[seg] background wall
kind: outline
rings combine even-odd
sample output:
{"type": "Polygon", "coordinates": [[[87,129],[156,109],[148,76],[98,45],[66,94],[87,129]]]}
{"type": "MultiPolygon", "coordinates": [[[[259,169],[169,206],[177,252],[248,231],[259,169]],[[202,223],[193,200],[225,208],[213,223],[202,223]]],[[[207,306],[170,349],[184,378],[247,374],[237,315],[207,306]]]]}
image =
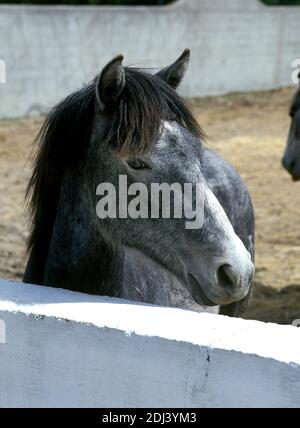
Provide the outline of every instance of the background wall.
{"type": "Polygon", "coordinates": [[[176,3],[163,7],[104,7],[0,6],[0,57],[6,61],[7,84],[0,84],[0,117],[15,117],[46,111],[62,97],[92,78],[113,55],[124,53],[126,65],[158,67],[164,66],[174,60],[184,48],[191,47],[192,59],[189,71],[182,88],[182,94],[189,96],[215,95],[233,91],[269,89],[291,84],[291,61],[300,56],[299,48],[300,30],[300,7],[268,7],[255,0],[180,0],[176,3]]]}

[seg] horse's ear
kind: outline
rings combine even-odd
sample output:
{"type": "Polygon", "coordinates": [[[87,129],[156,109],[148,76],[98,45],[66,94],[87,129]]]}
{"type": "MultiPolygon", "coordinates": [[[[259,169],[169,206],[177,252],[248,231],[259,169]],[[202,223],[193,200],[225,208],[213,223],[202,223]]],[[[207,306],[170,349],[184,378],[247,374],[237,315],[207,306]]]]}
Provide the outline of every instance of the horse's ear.
{"type": "Polygon", "coordinates": [[[166,82],[175,89],[179,86],[184,76],[188,66],[190,59],[190,49],[185,49],[181,56],[177,59],[174,63],[158,72],[156,75],[166,82]]]}
{"type": "Polygon", "coordinates": [[[100,102],[102,108],[108,107],[116,103],[123,91],[125,84],[125,72],[124,68],[122,64],[123,56],[119,55],[114,58],[105,66],[100,75],[97,81],[96,93],[98,101],[100,102]]]}

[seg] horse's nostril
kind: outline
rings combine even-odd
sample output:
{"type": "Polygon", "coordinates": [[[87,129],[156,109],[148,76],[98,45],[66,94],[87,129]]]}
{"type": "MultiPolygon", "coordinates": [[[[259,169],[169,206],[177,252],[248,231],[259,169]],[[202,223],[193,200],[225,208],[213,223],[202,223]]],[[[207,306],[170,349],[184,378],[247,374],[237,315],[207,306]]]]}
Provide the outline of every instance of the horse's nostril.
{"type": "Polygon", "coordinates": [[[229,264],[224,264],[219,267],[217,272],[218,280],[219,283],[222,287],[227,288],[231,287],[232,288],[238,286],[239,282],[239,276],[237,276],[232,268],[229,264]]]}

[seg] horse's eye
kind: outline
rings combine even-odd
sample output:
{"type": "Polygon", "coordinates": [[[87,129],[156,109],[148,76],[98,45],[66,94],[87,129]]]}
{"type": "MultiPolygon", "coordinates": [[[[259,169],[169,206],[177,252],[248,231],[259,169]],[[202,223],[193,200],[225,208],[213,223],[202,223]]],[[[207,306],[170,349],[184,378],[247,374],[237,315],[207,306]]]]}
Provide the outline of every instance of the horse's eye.
{"type": "Polygon", "coordinates": [[[137,170],[149,168],[148,167],[146,164],[146,163],[139,159],[132,159],[127,161],[128,165],[133,169],[137,170]]]}

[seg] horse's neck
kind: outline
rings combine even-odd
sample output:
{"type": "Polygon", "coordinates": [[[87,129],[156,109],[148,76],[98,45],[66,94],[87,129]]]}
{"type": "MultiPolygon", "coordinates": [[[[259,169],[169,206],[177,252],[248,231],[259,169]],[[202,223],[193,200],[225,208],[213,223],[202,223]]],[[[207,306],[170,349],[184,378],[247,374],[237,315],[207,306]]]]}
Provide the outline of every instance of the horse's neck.
{"type": "Polygon", "coordinates": [[[195,303],[190,294],[186,285],[180,281],[173,275],[155,262],[149,259],[137,250],[126,248],[123,264],[122,287],[119,296],[126,299],[144,302],[162,306],[174,307],[194,310],[200,312],[210,312],[217,313],[219,308],[204,308],[195,303]]]}

